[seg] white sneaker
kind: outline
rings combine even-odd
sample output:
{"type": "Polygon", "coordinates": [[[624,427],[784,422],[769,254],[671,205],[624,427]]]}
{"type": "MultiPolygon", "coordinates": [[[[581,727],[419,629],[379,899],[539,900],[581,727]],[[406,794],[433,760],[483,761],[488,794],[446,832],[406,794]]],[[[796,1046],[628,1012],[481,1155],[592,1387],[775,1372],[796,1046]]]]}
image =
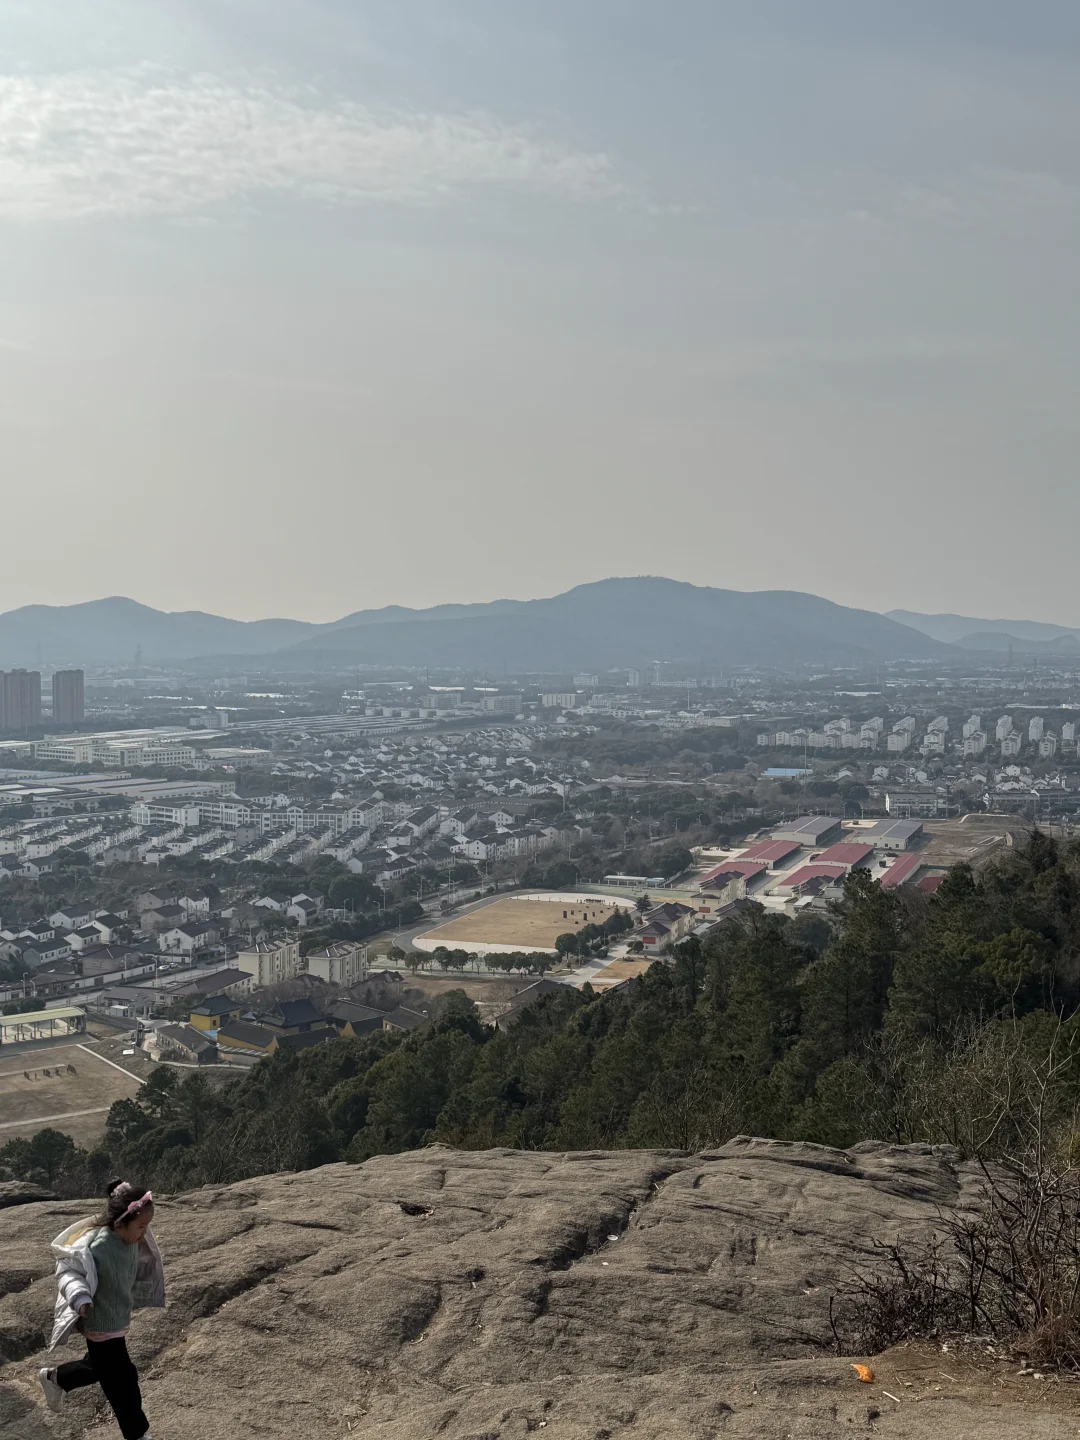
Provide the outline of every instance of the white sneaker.
{"type": "Polygon", "coordinates": [[[66,1393],[57,1382],[55,1369],[43,1368],[39,1372],[39,1379],[46,1402],[51,1410],[58,1413],[63,1409],[66,1398],[66,1393]]]}

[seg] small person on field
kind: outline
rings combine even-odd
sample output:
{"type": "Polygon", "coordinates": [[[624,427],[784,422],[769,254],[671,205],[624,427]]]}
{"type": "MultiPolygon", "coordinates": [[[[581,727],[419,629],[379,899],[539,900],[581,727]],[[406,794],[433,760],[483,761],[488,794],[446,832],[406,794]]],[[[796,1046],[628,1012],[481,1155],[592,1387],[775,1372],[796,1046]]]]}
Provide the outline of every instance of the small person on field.
{"type": "Polygon", "coordinates": [[[150,1440],[148,1421],[143,1411],[138,1373],[127,1352],[126,1339],[134,1308],[165,1306],[165,1290],[161,1254],[149,1229],[154,1210],[152,1193],[145,1187],[116,1179],[109,1184],[105,1211],[94,1219],[80,1220],[53,1240],[58,1287],[51,1350],[77,1330],[87,1342],[85,1358],[40,1370],[39,1377],[47,1404],[56,1412],[62,1409],[69,1391],[97,1384],[110,1404],[125,1440],[150,1440]]]}

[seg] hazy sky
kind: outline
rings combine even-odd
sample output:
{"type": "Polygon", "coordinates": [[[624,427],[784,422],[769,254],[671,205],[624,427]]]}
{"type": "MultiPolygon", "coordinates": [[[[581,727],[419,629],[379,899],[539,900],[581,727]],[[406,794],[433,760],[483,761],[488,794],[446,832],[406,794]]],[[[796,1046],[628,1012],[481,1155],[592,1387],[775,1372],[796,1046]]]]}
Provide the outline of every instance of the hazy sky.
{"type": "Polygon", "coordinates": [[[1075,0],[316,0],[1,0],[0,30],[0,608],[124,593],[161,607],[325,619],[365,606],[548,594],[608,574],[660,573],[722,587],[807,589],[850,604],[1080,622],[1075,552],[1080,522],[1080,7],[1075,0]]]}

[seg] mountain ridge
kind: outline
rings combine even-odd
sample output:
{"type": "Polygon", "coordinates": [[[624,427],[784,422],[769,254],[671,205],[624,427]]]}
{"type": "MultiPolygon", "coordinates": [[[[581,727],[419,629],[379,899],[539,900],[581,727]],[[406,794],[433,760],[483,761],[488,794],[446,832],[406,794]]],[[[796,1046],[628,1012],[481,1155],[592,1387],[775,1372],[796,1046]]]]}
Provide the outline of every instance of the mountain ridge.
{"type": "Polygon", "coordinates": [[[1042,642],[1068,636],[1080,637],[1080,628],[1037,621],[978,618],[946,612],[935,614],[916,612],[904,609],[894,609],[883,613],[889,618],[945,643],[963,645],[965,641],[982,634],[1001,634],[1018,641],[1042,642]]]}
{"type": "Polygon", "coordinates": [[[948,646],[876,612],[851,608],[804,592],[723,590],[655,576],[636,576],[588,582],[547,598],[438,605],[417,610],[397,605],[357,611],[326,624],[277,618],[242,622],[199,611],[164,612],[118,595],[71,606],[29,605],[0,615],[0,665],[131,663],[138,652],[146,664],[211,659],[272,659],[284,668],[358,663],[430,665],[552,671],[612,665],[632,667],[657,659],[725,665],[872,662],[947,655],[948,646]]]}

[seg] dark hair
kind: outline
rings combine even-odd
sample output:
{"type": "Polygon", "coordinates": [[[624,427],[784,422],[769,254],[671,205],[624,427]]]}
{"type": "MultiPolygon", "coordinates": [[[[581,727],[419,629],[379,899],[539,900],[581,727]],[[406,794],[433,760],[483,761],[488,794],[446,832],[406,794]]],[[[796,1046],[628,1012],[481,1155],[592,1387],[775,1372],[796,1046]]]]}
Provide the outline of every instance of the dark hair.
{"type": "Polygon", "coordinates": [[[105,1208],[95,1219],[95,1224],[113,1229],[125,1214],[133,1201],[140,1200],[149,1193],[148,1187],[118,1179],[112,1179],[106,1188],[107,1202],[105,1208]]]}

